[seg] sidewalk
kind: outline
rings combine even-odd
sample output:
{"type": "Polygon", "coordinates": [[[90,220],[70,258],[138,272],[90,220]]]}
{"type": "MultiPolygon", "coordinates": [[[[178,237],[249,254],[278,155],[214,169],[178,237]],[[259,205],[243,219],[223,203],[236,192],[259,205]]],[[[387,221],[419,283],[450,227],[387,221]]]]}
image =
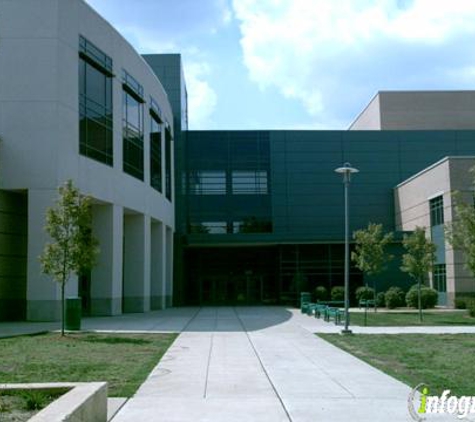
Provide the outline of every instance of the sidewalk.
{"type": "Polygon", "coordinates": [[[112,422],[197,421],[236,422],[251,421],[266,422],[293,421],[297,422],[324,421],[411,421],[407,409],[408,387],[317,337],[312,332],[321,322],[315,321],[313,329],[309,331],[303,324],[308,317],[282,308],[203,308],[191,321],[132,399],[128,401],[112,422]]]}

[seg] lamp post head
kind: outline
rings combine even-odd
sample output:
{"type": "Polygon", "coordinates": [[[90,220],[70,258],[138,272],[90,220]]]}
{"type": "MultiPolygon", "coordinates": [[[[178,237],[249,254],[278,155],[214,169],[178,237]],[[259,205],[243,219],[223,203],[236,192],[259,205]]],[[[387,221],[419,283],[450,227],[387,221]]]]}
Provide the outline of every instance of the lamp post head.
{"type": "Polygon", "coordinates": [[[350,162],[345,162],[342,167],[335,169],[335,172],[343,175],[343,182],[348,183],[351,179],[351,174],[357,173],[360,171],[359,170],[351,166],[350,162]]]}

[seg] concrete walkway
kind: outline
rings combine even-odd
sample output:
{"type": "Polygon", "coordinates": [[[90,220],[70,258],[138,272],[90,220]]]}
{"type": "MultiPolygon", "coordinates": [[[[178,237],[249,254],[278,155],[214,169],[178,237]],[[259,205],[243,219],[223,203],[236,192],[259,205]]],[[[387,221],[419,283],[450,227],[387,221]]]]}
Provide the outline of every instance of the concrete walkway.
{"type": "Polygon", "coordinates": [[[307,329],[308,317],[282,308],[202,308],[188,323],[181,334],[136,394],[118,413],[112,422],[196,421],[237,422],[250,421],[263,422],[296,421],[411,421],[407,409],[408,387],[317,337],[307,329]]]}

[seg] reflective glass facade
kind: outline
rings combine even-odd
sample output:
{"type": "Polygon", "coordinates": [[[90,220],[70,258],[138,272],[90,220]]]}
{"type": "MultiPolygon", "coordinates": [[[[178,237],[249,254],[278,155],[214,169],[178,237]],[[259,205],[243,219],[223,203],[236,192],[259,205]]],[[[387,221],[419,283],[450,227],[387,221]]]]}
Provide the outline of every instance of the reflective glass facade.
{"type": "Polygon", "coordinates": [[[124,70],[123,75],[123,171],[143,181],[144,175],[144,167],[143,122],[144,115],[143,114],[143,89],[140,84],[127,73],[124,70]]]}
{"type": "Polygon", "coordinates": [[[151,116],[150,148],[150,182],[152,187],[158,191],[162,193],[162,156],[161,133],[161,127],[156,117],[152,115],[151,116]]]}
{"type": "Polygon", "coordinates": [[[112,60],[83,37],[80,37],[79,46],[79,123],[80,139],[79,152],[83,155],[111,166],[113,165],[113,129],[112,86],[112,60]]]}

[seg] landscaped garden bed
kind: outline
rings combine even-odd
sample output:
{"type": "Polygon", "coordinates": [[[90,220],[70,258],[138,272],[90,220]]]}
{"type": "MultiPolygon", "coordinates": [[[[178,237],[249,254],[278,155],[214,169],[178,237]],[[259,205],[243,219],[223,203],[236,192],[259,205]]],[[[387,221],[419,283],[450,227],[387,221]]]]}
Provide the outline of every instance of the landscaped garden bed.
{"type": "Polygon", "coordinates": [[[20,422],[27,421],[33,416],[67,391],[68,390],[62,389],[51,391],[36,390],[3,391],[0,390],[0,422],[20,422]]]}

